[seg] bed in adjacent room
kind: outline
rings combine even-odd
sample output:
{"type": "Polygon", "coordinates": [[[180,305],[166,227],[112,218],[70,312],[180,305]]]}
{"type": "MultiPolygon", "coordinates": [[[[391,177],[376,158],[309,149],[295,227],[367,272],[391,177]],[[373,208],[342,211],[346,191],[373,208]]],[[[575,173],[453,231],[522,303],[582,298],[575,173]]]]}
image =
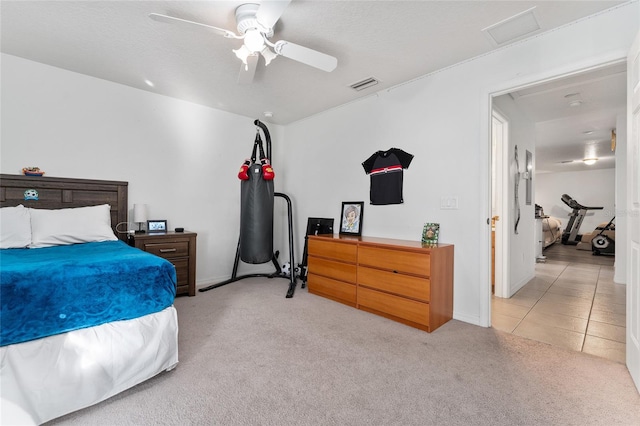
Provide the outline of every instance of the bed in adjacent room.
{"type": "Polygon", "coordinates": [[[39,424],[97,403],[175,366],[178,361],[177,334],[177,314],[173,305],[176,289],[176,271],[169,261],[129,246],[125,241],[126,234],[117,234],[117,224],[127,224],[127,182],[0,175],[0,182],[0,287],[1,319],[0,342],[0,378],[2,385],[2,424],[10,424],[24,416],[33,422],[39,424]]]}
{"type": "Polygon", "coordinates": [[[551,245],[561,240],[562,236],[562,223],[560,219],[554,217],[548,216],[544,216],[542,219],[543,248],[546,248],[551,245]]]}

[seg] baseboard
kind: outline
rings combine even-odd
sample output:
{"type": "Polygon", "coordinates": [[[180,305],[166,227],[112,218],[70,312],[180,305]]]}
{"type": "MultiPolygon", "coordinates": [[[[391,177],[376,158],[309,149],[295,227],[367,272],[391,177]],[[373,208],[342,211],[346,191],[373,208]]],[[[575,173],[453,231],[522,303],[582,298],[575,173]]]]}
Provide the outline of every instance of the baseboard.
{"type": "Polygon", "coordinates": [[[531,274],[525,277],[525,278],[511,286],[510,291],[512,292],[509,296],[509,298],[516,294],[518,290],[519,290],[531,280],[536,277],[535,276],[535,269],[531,274]]]}
{"type": "Polygon", "coordinates": [[[481,323],[480,318],[479,316],[475,316],[464,314],[459,313],[454,311],[453,315],[453,319],[457,320],[474,325],[484,327],[481,323]]]}

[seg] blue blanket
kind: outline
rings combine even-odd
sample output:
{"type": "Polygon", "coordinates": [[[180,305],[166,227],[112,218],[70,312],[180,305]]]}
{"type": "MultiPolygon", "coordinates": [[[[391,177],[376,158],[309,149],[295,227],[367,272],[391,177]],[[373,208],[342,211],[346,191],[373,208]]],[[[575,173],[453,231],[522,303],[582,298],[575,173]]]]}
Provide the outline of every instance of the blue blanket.
{"type": "Polygon", "coordinates": [[[132,319],[163,310],[173,303],[176,291],[176,272],[174,266],[166,260],[130,246],[121,241],[110,241],[31,249],[0,249],[0,346],[17,343],[119,320],[132,319]]]}

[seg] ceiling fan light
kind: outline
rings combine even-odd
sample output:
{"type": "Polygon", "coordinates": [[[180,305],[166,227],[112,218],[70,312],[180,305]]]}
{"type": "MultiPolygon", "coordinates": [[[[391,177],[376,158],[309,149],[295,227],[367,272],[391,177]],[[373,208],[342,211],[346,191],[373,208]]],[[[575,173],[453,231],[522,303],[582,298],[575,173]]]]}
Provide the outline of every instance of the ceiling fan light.
{"type": "Polygon", "coordinates": [[[268,66],[273,59],[277,57],[277,54],[273,52],[266,46],[262,49],[261,53],[265,60],[265,66],[268,66]]]}
{"type": "Polygon", "coordinates": [[[238,59],[240,59],[246,66],[247,64],[247,58],[252,52],[243,44],[240,48],[236,50],[231,50],[234,52],[238,59]]]}
{"type": "Polygon", "coordinates": [[[264,39],[261,33],[256,29],[250,29],[252,30],[247,30],[245,34],[244,43],[247,48],[250,52],[259,52],[263,49],[264,45],[264,39]]]}
{"type": "Polygon", "coordinates": [[[588,159],[583,159],[584,164],[587,165],[592,165],[596,163],[598,159],[596,158],[586,158],[588,159]]]}

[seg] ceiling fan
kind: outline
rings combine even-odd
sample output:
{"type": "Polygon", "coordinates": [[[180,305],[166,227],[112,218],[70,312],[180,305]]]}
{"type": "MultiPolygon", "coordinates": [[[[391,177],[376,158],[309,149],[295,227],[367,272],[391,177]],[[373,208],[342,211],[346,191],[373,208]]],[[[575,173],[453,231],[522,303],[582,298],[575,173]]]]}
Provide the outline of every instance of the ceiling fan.
{"type": "Polygon", "coordinates": [[[235,11],[238,34],[225,29],[166,15],[152,13],[148,16],[155,21],[196,26],[212,31],[227,38],[244,40],[243,45],[233,51],[242,62],[238,83],[243,84],[248,84],[252,82],[260,55],[262,55],[267,66],[276,56],[283,56],[327,72],[333,71],[337,65],[337,58],[300,45],[283,40],[276,41],[275,43],[270,40],[274,33],[273,29],[291,0],[283,0],[281,1],[264,1],[260,4],[251,3],[240,5],[235,11]]]}

